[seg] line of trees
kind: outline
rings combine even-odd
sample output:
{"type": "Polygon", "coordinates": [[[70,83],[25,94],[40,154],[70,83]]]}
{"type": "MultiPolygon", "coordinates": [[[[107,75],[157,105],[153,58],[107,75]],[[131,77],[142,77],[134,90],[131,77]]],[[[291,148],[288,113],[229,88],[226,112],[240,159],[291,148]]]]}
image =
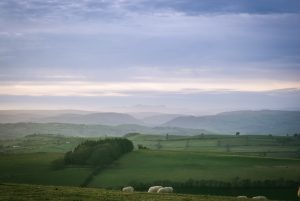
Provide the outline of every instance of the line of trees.
{"type": "Polygon", "coordinates": [[[115,160],[122,156],[124,154],[132,151],[134,147],[132,142],[130,140],[123,138],[111,138],[95,141],[88,140],[80,144],[72,151],[67,152],[64,157],[64,163],[68,165],[82,165],[101,166],[105,166],[111,164],[115,160]]]}
{"type": "Polygon", "coordinates": [[[207,180],[198,180],[190,179],[184,182],[178,182],[166,180],[152,182],[150,183],[146,183],[135,181],[130,182],[129,185],[135,186],[134,187],[138,190],[144,190],[148,188],[150,186],[158,185],[167,186],[171,186],[176,189],[193,188],[248,188],[285,188],[298,187],[300,183],[300,180],[296,181],[292,180],[279,179],[273,180],[258,180],[242,179],[236,178],[231,181],[225,182],[227,181],[207,180]]]}

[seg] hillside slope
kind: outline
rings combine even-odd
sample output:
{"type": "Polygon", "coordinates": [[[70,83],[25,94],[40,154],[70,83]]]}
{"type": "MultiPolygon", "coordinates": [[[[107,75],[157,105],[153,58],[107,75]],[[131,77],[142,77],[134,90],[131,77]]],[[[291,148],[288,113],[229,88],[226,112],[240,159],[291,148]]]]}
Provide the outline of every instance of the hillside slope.
{"type": "Polygon", "coordinates": [[[71,110],[0,110],[0,123],[9,123],[28,122],[35,122],[41,119],[48,117],[56,116],[64,114],[86,114],[93,113],[89,111],[71,110]]]}
{"type": "Polygon", "coordinates": [[[156,115],[155,115],[143,118],[144,119],[140,119],[146,124],[149,125],[153,125],[155,126],[163,124],[172,120],[182,115],[176,114],[158,114],[156,115]]]}
{"type": "Polygon", "coordinates": [[[56,116],[48,117],[37,120],[36,122],[45,123],[52,123],[50,122],[59,123],[80,124],[91,124],[112,125],[133,124],[143,124],[142,122],[127,114],[117,113],[94,113],[90,114],[64,114],[56,116]]]}
{"type": "Polygon", "coordinates": [[[140,200],[147,201],[200,201],[233,201],[242,200],[233,197],[215,196],[201,196],[193,195],[171,194],[153,194],[137,192],[133,193],[124,193],[120,191],[112,190],[108,190],[93,188],[66,187],[56,186],[24,185],[26,184],[10,184],[2,183],[0,186],[0,200],[12,200],[25,201],[29,200],[36,201],[44,200],[67,201],[81,200],[88,201],[102,200],[109,201],[142,201],[140,200]]]}
{"type": "Polygon", "coordinates": [[[236,132],[240,132],[243,134],[267,134],[284,135],[289,134],[300,133],[300,111],[281,111],[263,110],[261,111],[243,111],[229,112],[221,113],[216,115],[195,117],[196,116],[179,117],[162,125],[165,126],[175,126],[185,128],[192,128],[196,129],[199,128],[209,130],[213,132],[224,134],[233,134],[236,132]]]}
{"type": "Polygon", "coordinates": [[[51,123],[15,123],[13,124],[0,124],[0,139],[10,139],[24,136],[34,134],[58,134],[68,136],[94,137],[107,136],[122,136],[128,133],[137,132],[141,133],[154,134],[164,135],[168,134],[177,135],[197,135],[201,133],[211,133],[201,129],[191,129],[179,128],[171,127],[173,128],[163,127],[154,127],[154,128],[138,125],[121,125],[117,126],[97,125],[73,124],[51,123]]]}

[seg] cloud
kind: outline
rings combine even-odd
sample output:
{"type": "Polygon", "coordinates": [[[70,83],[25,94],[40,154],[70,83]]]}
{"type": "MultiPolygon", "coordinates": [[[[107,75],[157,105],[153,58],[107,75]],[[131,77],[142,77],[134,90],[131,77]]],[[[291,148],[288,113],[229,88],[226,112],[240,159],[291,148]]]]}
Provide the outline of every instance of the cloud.
{"type": "Polygon", "coordinates": [[[260,15],[238,14],[203,15],[199,16],[172,15],[162,16],[143,14],[139,14],[135,16],[129,16],[114,22],[108,22],[103,20],[68,23],[64,21],[53,23],[29,23],[21,24],[17,23],[5,26],[5,33],[12,36],[16,33],[22,34],[22,37],[8,39],[7,36],[0,37],[1,46],[20,59],[17,60],[5,57],[0,64],[3,68],[52,68],[56,66],[60,68],[78,68],[83,65],[87,68],[128,68],[134,66],[167,66],[193,68],[204,66],[220,67],[225,66],[254,66],[258,64],[263,68],[270,66],[280,65],[290,68],[299,64],[300,41],[296,39],[300,32],[300,14],[280,14],[260,15]]]}
{"type": "MultiPolygon", "coordinates": [[[[139,104],[153,96],[158,103],[172,102],[171,98],[163,99],[172,96],[181,105],[192,102],[196,102],[206,96],[218,94],[226,95],[241,92],[234,96],[237,100],[246,101],[241,96],[245,97],[245,93],[266,93],[278,94],[276,90],[286,91],[290,88],[299,89],[300,56],[300,2],[296,0],[255,0],[251,1],[231,0],[207,0],[203,1],[193,0],[103,0],[99,1],[93,0],[2,0],[0,6],[0,94],[13,97],[22,96],[34,96],[38,98],[44,96],[60,97],[113,98],[108,103],[126,99],[139,104]]],[[[286,105],[297,98],[289,94],[290,101],[285,101],[286,105]]],[[[210,97],[205,99],[209,102],[213,102],[210,97]]],[[[261,98],[260,101],[269,100],[261,98]]]]}
{"type": "Polygon", "coordinates": [[[36,20],[40,18],[44,20],[51,20],[66,19],[64,20],[76,19],[85,20],[93,18],[105,18],[107,19],[123,17],[135,13],[163,13],[169,11],[180,13],[187,15],[198,15],[216,13],[238,13],[261,14],[288,13],[299,13],[300,9],[300,4],[298,0],[289,0],[287,3],[286,0],[254,0],[250,1],[232,0],[222,1],[224,0],[206,0],[202,1],[194,0],[116,0],[103,0],[99,1],[93,0],[59,0],[44,1],[30,0],[2,0],[0,4],[0,16],[3,18],[8,18],[26,20],[36,20]]]}
{"type": "Polygon", "coordinates": [[[54,82],[50,83],[44,82],[26,82],[2,83],[0,86],[0,95],[23,96],[25,95],[30,96],[127,96],[132,95],[136,96],[140,94],[156,94],[160,95],[165,93],[188,94],[203,92],[219,92],[224,93],[237,91],[244,92],[267,92],[269,91],[291,89],[291,88],[300,89],[300,82],[280,82],[276,81],[270,82],[260,82],[252,83],[254,82],[231,81],[221,82],[223,81],[215,82],[200,80],[196,81],[190,80],[192,81],[178,82],[66,82],[54,82]]]}
{"type": "Polygon", "coordinates": [[[100,111],[131,112],[138,111],[131,106],[142,104],[153,106],[144,109],[143,112],[153,112],[154,106],[166,105],[168,108],[158,108],[157,112],[192,114],[196,115],[217,113],[222,111],[243,110],[277,109],[278,110],[300,110],[299,106],[300,96],[300,90],[289,90],[285,91],[277,91],[265,93],[266,92],[231,92],[223,93],[203,92],[188,94],[168,93],[164,93],[159,96],[152,93],[141,94],[134,96],[51,96],[8,96],[0,95],[0,109],[74,109],[100,111]]]}

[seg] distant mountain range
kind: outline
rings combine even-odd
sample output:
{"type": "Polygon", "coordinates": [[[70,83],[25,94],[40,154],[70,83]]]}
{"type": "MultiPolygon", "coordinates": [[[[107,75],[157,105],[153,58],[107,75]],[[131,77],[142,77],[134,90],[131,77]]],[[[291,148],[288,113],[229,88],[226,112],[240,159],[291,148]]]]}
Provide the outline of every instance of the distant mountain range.
{"type": "Polygon", "coordinates": [[[196,129],[199,128],[208,130],[216,133],[225,134],[234,134],[235,132],[239,132],[242,134],[267,134],[282,135],[289,134],[300,133],[300,111],[286,111],[264,110],[260,111],[244,111],[226,112],[215,115],[205,116],[195,117],[197,116],[190,116],[178,117],[162,125],[170,127],[174,126],[184,128],[192,128],[196,129]]]}
{"type": "Polygon", "coordinates": [[[122,136],[129,133],[136,133],[151,134],[164,135],[168,134],[173,135],[199,135],[203,133],[206,134],[212,134],[206,130],[200,129],[196,129],[178,128],[174,127],[170,128],[166,127],[149,127],[138,125],[121,125],[117,126],[99,125],[74,124],[52,123],[7,123],[5,124],[0,124],[0,139],[11,139],[21,137],[28,135],[37,134],[55,134],[69,136],[93,137],[114,136],[122,136]]]}
{"type": "Polygon", "coordinates": [[[177,117],[182,116],[178,114],[155,114],[152,116],[146,117],[141,119],[141,121],[145,123],[147,125],[153,125],[151,126],[161,125],[170,121],[176,118],[177,117]]]}
{"type": "Polygon", "coordinates": [[[57,123],[80,124],[87,124],[114,125],[132,124],[141,125],[154,126],[158,126],[167,122],[181,115],[177,114],[168,114],[158,113],[140,114],[142,115],[137,114],[133,115],[121,113],[106,113],[82,111],[71,110],[53,111],[42,110],[40,111],[10,111],[0,111],[0,123],[18,123],[23,122],[46,123],[57,123]]]}
{"type": "MultiPolygon", "coordinates": [[[[39,125],[44,133],[45,129],[42,125],[51,125],[71,127],[72,132],[79,136],[83,132],[83,135],[100,133],[104,135],[121,135],[130,132],[137,132],[153,134],[164,134],[169,132],[175,134],[187,134],[185,135],[204,133],[233,134],[239,132],[242,134],[265,134],[282,135],[300,133],[300,111],[282,111],[272,110],[250,111],[239,111],[219,113],[215,115],[197,116],[184,116],[176,114],[164,114],[156,113],[140,114],[105,113],[86,111],[66,110],[46,111],[11,111],[7,110],[5,111],[0,111],[0,123],[26,123],[39,123],[41,124],[15,124],[18,125],[35,126],[35,129],[39,125]],[[83,131],[76,131],[74,129],[77,125],[81,125],[76,128],[81,129],[88,129],[83,131]]],[[[56,133],[63,134],[61,130],[53,130],[49,128],[48,133],[56,133]]],[[[34,131],[39,134],[39,129],[34,131]]],[[[4,125],[1,125],[1,130],[4,125]]],[[[7,126],[12,124],[7,124],[7,126]]]]}
{"type": "Polygon", "coordinates": [[[64,114],[56,116],[37,119],[33,122],[46,123],[60,123],[79,124],[90,124],[111,125],[115,125],[132,124],[143,125],[144,123],[127,114],[117,113],[94,113],[90,114],[64,114]]]}

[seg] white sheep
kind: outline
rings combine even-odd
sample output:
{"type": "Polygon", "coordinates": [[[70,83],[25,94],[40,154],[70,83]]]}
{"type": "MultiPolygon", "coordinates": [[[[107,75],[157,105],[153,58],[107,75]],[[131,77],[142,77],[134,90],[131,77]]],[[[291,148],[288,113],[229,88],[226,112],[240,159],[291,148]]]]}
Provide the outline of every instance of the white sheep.
{"type": "Polygon", "coordinates": [[[162,186],[151,186],[148,190],[149,193],[157,193],[160,188],[162,188],[162,186]]]}
{"type": "Polygon", "coordinates": [[[159,193],[172,193],[173,192],[173,188],[171,187],[161,187],[163,188],[158,188],[160,189],[156,192],[159,193]]]}
{"type": "Polygon", "coordinates": [[[264,200],[268,199],[264,196],[254,196],[256,197],[252,197],[252,199],[259,200],[264,200]]]}
{"type": "Polygon", "coordinates": [[[133,192],[134,190],[135,189],[131,186],[129,186],[122,188],[122,191],[125,192],[133,192]]]}
{"type": "Polygon", "coordinates": [[[300,197],[300,186],[298,189],[298,193],[297,194],[299,199],[300,197]]]}
{"type": "Polygon", "coordinates": [[[247,199],[249,197],[245,196],[237,196],[238,199],[247,199]]]}

